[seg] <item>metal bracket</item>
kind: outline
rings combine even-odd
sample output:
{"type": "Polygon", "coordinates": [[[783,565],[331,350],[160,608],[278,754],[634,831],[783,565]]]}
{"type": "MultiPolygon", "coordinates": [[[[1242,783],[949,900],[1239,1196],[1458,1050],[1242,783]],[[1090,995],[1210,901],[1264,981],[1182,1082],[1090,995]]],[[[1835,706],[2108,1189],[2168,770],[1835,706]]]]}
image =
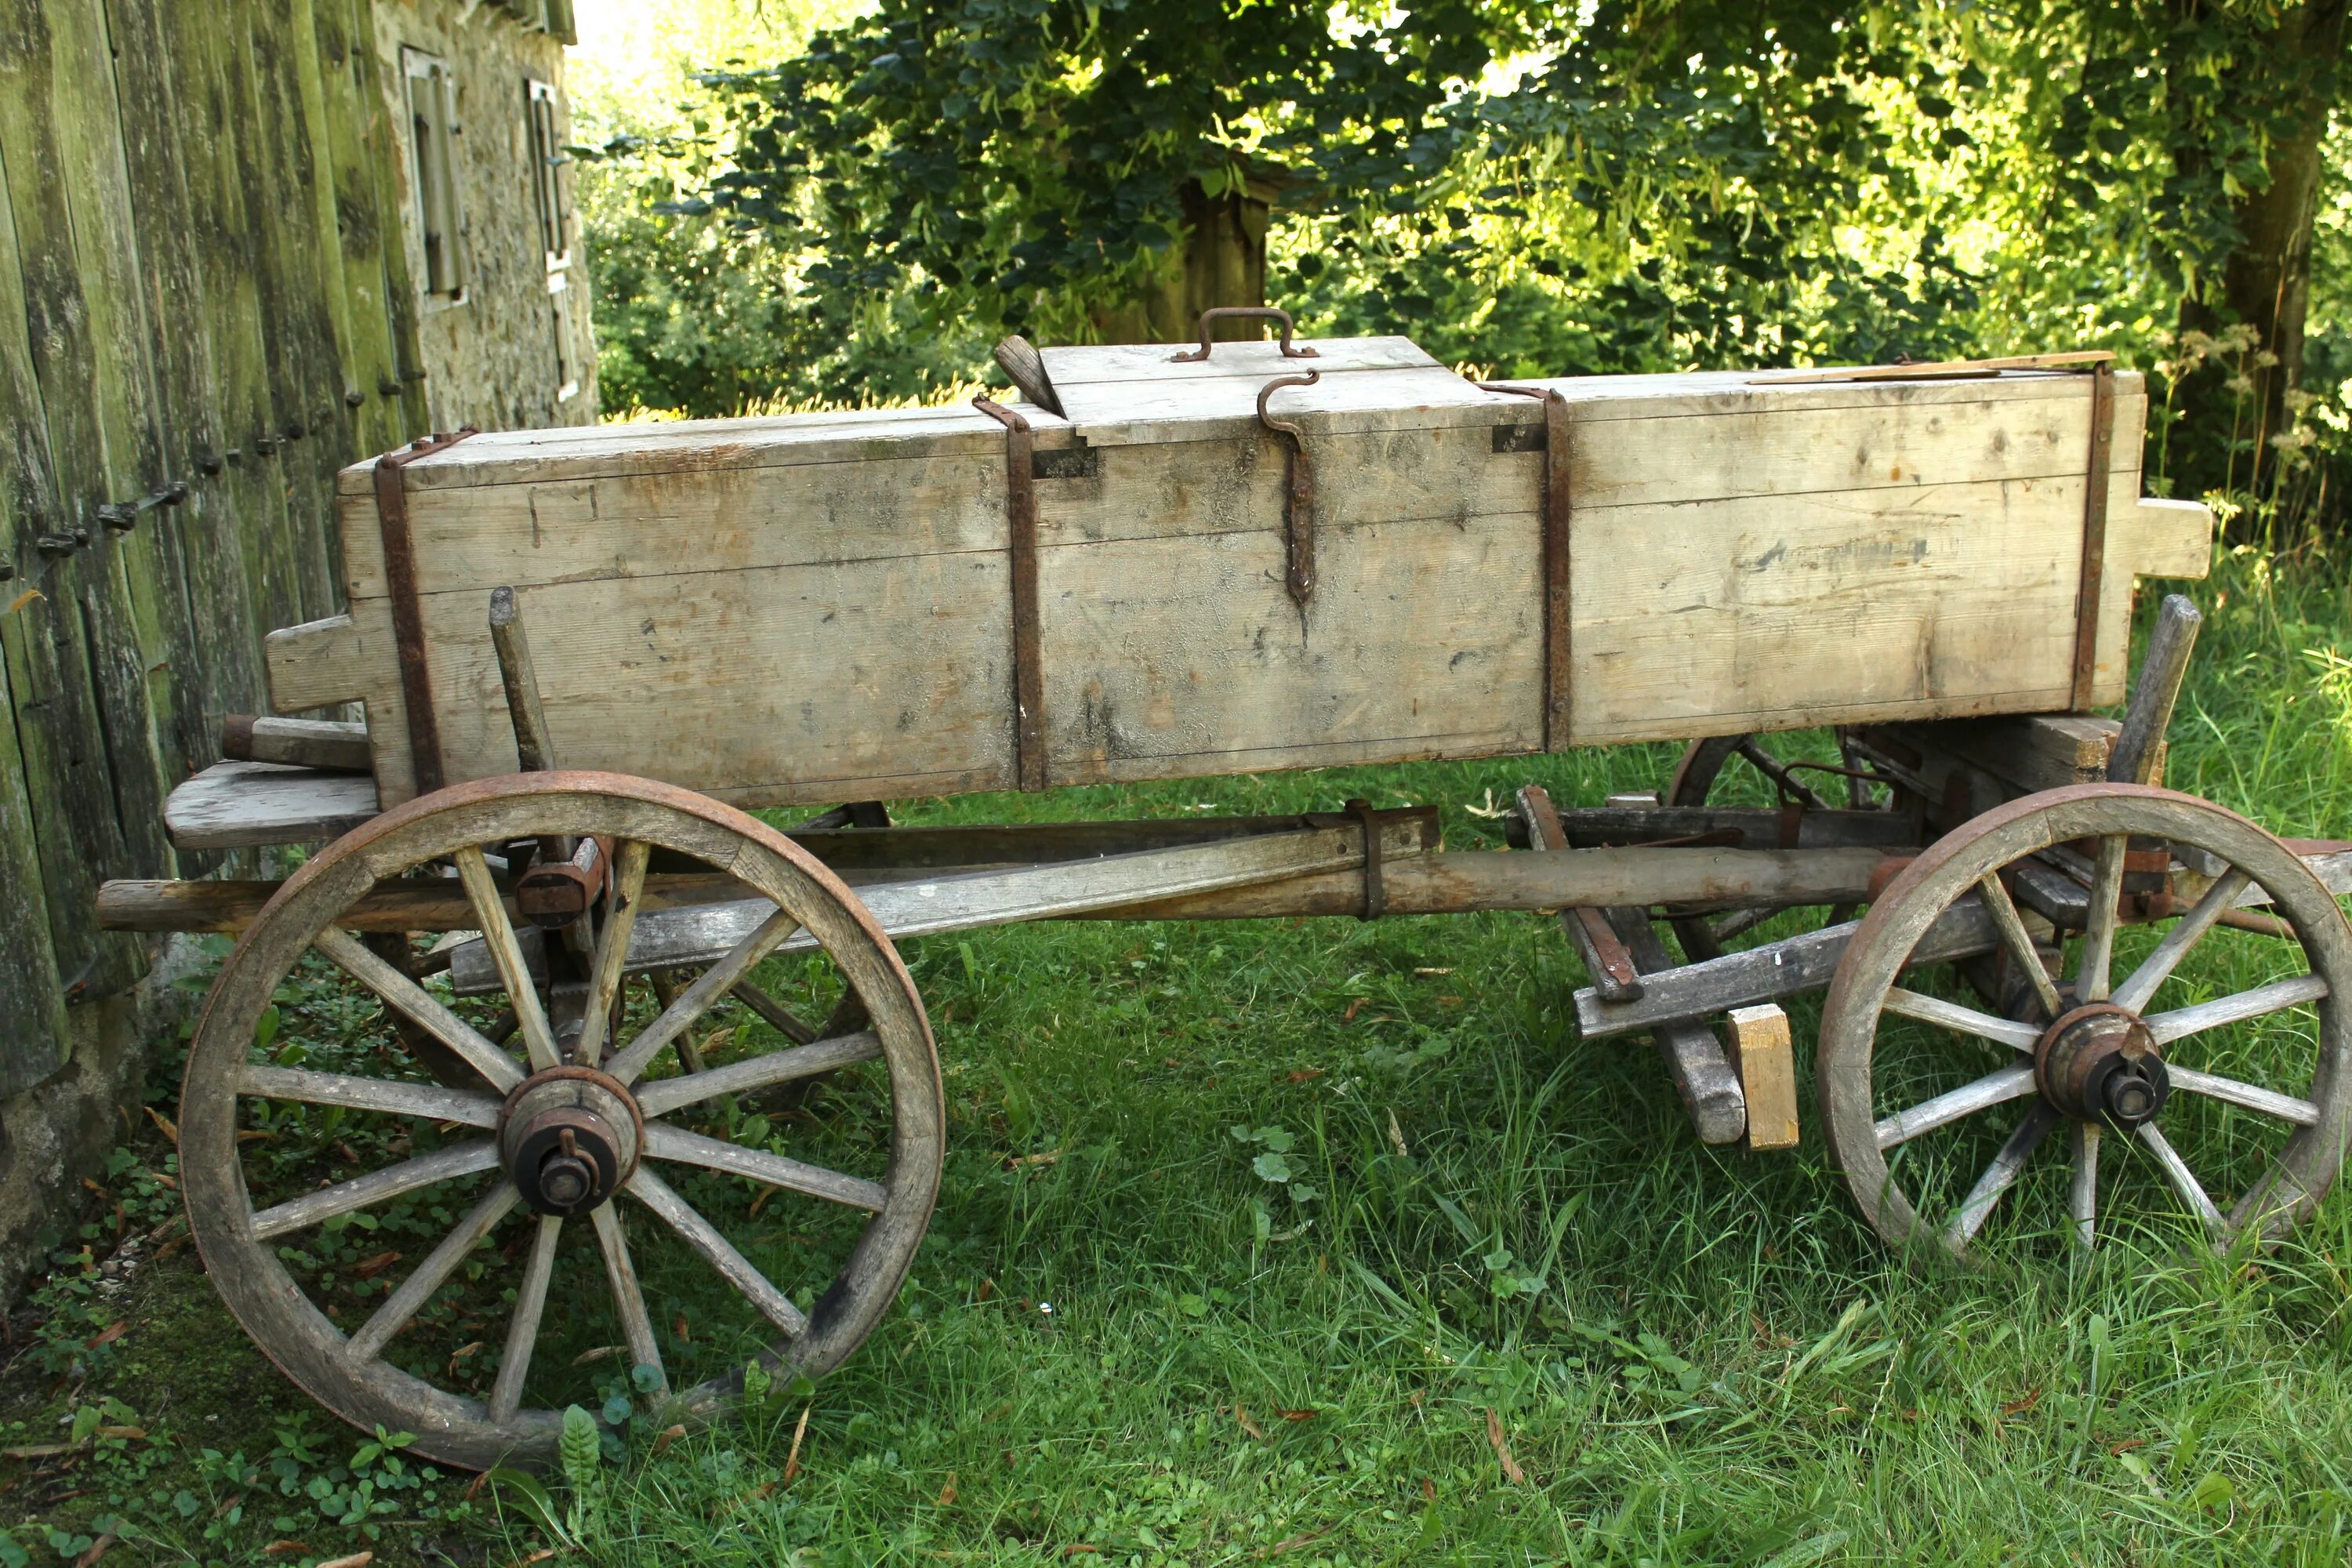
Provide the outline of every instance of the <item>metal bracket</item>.
{"type": "Polygon", "coordinates": [[[2092,705],[2107,527],[2109,477],[2115,411],[2114,374],[2112,364],[2101,361],[2090,372],[2091,416],[2081,563],[2076,607],[2076,635],[2072,671],[2071,707],[2076,711],[2087,711],[2092,705]]]}
{"type": "Polygon", "coordinates": [[[1310,386],[1319,382],[1320,371],[1272,379],[1261,388],[1256,400],[1257,417],[1268,431],[1285,438],[1287,446],[1285,521],[1286,558],[1286,583],[1290,597],[1304,610],[1315,587],[1315,496],[1312,468],[1301,427],[1293,422],[1275,419],[1268,412],[1268,399],[1275,391],[1290,386],[1310,386]]]}
{"type": "Polygon", "coordinates": [[[1544,742],[1546,751],[1565,750],[1570,743],[1571,669],[1570,559],[1572,429],[1567,398],[1556,389],[1480,383],[1481,390],[1539,399],[1544,406],[1542,544],[1544,587],[1545,703],[1543,716],[1544,742]]]}
{"type": "Polygon", "coordinates": [[[1031,426],[1024,417],[986,397],[976,396],[973,405],[1007,429],[1006,487],[1015,711],[1015,763],[1018,787],[1033,794],[1047,787],[1036,534],[1037,528],[1031,426]]]}
{"type": "Polygon", "coordinates": [[[409,464],[455,445],[478,432],[470,426],[454,434],[436,433],[379,458],[373,476],[380,533],[384,550],[386,580],[415,787],[420,795],[440,789],[446,780],[417,584],[414,543],[405,504],[404,470],[409,464]]]}
{"type": "Polygon", "coordinates": [[[1383,876],[1382,821],[1380,815],[1367,799],[1358,798],[1345,802],[1345,813],[1360,825],[1363,836],[1363,900],[1359,918],[1366,921],[1377,920],[1385,911],[1386,895],[1383,876]]]}
{"type": "Polygon", "coordinates": [[[1199,319],[1199,347],[1195,350],[1179,352],[1171,357],[1171,363],[1203,363],[1211,358],[1213,323],[1224,320],[1252,319],[1278,321],[1281,327],[1279,343],[1281,355],[1286,358],[1319,357],[1314,348],[1294,345],[1294,323],[1289,312],[1272,307],[1216,307],[1203,310],[1199,319]]]}

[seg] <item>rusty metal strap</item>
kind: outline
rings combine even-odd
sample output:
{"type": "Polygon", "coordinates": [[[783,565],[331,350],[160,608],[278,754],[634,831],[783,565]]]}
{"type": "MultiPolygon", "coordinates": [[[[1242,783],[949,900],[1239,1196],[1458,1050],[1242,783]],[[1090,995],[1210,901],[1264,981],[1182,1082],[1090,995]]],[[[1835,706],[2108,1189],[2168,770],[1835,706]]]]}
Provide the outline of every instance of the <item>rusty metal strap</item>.
{"type": "Polygon", "coordinates": [[[1282,388],[1312,386],[1320,381],[1319,370],[1305,374],[1274,378],[1261,386],[1256,398],[1256,415],[1265,429],[1285,439],[1286,450],[1285,518],[1286,592],[1302,612],[1309,602],[1316,582],[1315,489],[1312,466],[1303,431],[1296,422],[1274,418],[1267,408],[1271,394],[1282,388]]]}
{"type": "Polygon", "coordinates": [[[1544,747],[1548,751],[1564,750],[1570,744],[1570,626],[1571,427],[1569,403],[1556,389],[1480,383],[1483,390],[1539,399],[1544,404],[1545,429],[1542,531],[1544,596],[1545,685],[1543,721],[1544,747]]]}
{"type": "Polygon", "coordinates": [[[1360,825],[1363,840],[1363,899],[1359,919],[1368,921],[1379,919],[1385,910],[1385,891],[1383,873],[1384,847],[1381,830],[1381,814],[1374,809],[1367,799],[1356,798],[1345,803],[1345,814],[1360,825]]]}
{"type": "Polygon", "coordinates": [[[1037,550],[1037,524],[1031,426],[1024,416],[983,396],[977,396],[973,405],[1004,426],[1007,432],[1006,462],[1007,514],[1015,710],[1015,771],[1019,788],[1029,793],[1047,788],[1037,550]]]}
{"type": "Polygon", "coordinates": [[[2109,481],[2115,420],[2114,373],[2111,365],[2101,362],[2090,373],[2091,413],[2081,563],[2076,606],[2076,630],[2072,673],[2070,706],[2076,711],[2087,711],[2093,703],[2108,518],[2109,481]]]}
{"type": "Polygon", "coordinates": [[[414,541],[406,505],[405,468],[423,458],[445,450],[478,433],[472,426],[453,433],[435,433],[378,458],[373,473],[374,493],[415,792],[422,795],[440,789],[446,781],[421,610],[414,541]]]}

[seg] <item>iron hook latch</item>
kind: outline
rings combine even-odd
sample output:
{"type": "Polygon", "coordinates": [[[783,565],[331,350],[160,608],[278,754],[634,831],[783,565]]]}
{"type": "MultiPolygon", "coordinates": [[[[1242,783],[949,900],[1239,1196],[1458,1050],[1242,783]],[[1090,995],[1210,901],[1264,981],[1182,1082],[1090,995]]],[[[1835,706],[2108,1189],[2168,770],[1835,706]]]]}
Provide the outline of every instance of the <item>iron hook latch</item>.
{"type": "Polygon", "coordinates": [[[1320,371],[1276,378],[1263,385],[1256,398],[1256,415],[1266,430],[1286,439],[1286,490],[1285,515],[1286,563],[1286,584],[1291,598],[1304,610],[1315,587],[1315,494],[1312,468],[1301,427],[1294,422],[1274,418],[1268,412],[1268,397],[1279,388],[1310,386],[1320,381],[1320,371]]]}

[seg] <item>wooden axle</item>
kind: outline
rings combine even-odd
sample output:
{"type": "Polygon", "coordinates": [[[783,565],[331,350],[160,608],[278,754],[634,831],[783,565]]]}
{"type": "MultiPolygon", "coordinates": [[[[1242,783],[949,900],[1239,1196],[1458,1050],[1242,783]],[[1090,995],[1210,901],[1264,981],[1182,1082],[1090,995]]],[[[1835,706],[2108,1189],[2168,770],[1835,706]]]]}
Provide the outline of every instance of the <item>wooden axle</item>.
{"type": "MultiPolygon", "coordinates": [[[[1384,872],[1389,914],[1426,914],[1659,903],[1707,907],[1853,901],[1862,899],[1882,858],[1871,849],[1758,851],[1709,848],[1601,848],[1533,855],[1512,852],[1415,853],[1412,839],[1390,843],[1384,872]]],[[[1054,881],[1093,861],[940,877],[936,885],[950,889],[980,876],[1020,878],[1037,896],[1037,913],[1013,917],[1138,920],[1244,919],[1360,914],[1363,899],[1361,869],[1320,870],[1248,887],[1163,895],[1142,880],[1117,904],[1079,912],[1052,910],[1054,881]]],[[[268,882],[120,880],[104,884],[99,897],[100,923],[108,930],[237,932],[252,921],[278,886],[268,882]]],[[[418,881],[381,885],[339,919],[342,928],[358,931],[467,930],[475,919],[456,882],[418,881]]],[[[657,873],[646,879],[647,921],[666,910],[740,900],[745,892],[732,879],[714,873],[657,873]]]]}

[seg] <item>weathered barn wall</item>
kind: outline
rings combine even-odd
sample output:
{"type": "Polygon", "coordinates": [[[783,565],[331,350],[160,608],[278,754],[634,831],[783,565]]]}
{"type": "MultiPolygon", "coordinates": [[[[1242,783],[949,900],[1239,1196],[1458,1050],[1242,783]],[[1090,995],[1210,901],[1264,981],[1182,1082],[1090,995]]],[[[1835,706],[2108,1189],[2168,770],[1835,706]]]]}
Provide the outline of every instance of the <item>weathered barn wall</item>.
{"type": "MultiPolygon", "coordinates": [[[[138,1085],[142,1040],[171,996],[148,980],[158,952],[142,940],[97,931],[91,900],[101,879],[204,872],[164,842],[159,808],[171,785],[214,759],[222,715],[262,709],[262,635],[337,609],[331,500],[337,468],[439,425],[583,422],[593,416],[593,385],[562,398],[543,246],[519,229],[533,208],[524,78],[561,84],[561,0],[0,0],[0,1294],[18,1278],[29,1238],[119,1121],[113,1102],[138,1085]],[[481,283],[472,299],[427,300],[415,280],[414,159],[400,79],[402,45],[420,36],[445,52],[468,107],[457,201],[475,220],[481,283]]],[[[573,323],[572,363],[586,366],[584,309],[573,323]]]]}

